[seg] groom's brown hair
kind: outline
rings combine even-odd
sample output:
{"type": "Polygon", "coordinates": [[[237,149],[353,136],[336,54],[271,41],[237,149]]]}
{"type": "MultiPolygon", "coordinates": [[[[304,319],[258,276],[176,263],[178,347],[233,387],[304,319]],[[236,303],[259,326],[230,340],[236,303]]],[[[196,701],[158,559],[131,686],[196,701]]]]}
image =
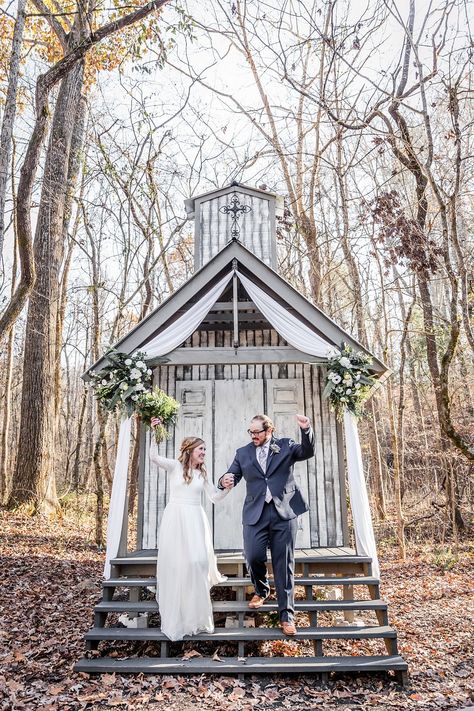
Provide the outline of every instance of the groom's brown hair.
{"type": "Polygon", "coordinates": [[[251,419],[253,420],[257,420],[261,421],[263,430],[267,430],[271,428],[274,431],[275,427],[273,423],[269,416],[264,414],[257,414],[251,419]]]}

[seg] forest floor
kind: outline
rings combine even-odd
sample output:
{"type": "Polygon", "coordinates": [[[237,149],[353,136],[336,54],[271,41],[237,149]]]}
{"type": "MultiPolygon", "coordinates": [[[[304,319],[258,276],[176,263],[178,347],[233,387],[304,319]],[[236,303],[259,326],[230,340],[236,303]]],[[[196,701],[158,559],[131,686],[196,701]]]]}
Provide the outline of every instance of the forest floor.
{"type": "Polygon", "coordinates": [[[330,711],[413,709],[462,709],[474,705],[474,544],[463,543],[455,552],[431,546],[410,546],[406,563],[398,560],[394,549],[382,547],[382,597],[389,601],[389,620],[398,630],[400,652],[409,664],[409,687],[404,689],[388,676],[340,676],[323,685],[310,676],[298,677],[253,676],[242,681],[224,676],[200,677],[121,676],[109,673],[95,678],[73,672],[73,665],[85,652],[83,635],[92,624],[92,609],[100,595],[103,556],[91,542],[93,522],[67,515],[58,521],[0,512],[0,547],[2,583],[0,593],[0,711],[30,709],[69,711],[73,709],[180,709],[220,709],[235,710],[292,708],[296,710],[318,708],[330,711]]]}

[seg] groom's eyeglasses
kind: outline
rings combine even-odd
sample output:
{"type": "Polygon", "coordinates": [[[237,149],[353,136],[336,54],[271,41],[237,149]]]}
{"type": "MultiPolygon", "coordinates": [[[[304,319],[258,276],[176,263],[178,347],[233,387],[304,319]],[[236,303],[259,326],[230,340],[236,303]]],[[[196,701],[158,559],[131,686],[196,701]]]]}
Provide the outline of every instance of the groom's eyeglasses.
{"type": "Polygon", "coordinates": [[[265,427],[264,429],[258,430],[252,430],[248,429],[247,431],[250,436],[252,436],[257,435],[266,431],[265,427]]]}

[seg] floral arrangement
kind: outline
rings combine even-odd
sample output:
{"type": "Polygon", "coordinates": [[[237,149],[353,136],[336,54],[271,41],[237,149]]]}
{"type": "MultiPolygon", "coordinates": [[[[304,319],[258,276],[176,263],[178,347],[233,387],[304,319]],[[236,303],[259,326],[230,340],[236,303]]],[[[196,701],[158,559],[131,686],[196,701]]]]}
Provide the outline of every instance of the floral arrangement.
{"type": "Polygon", "coordinates": [[[339,420],[343,419],[344,412],[347,410],[357,417],[361,417],[363,413],[363,403],[367,399],[369,392],[375,381],[370,374],[369,367],[373,360],[362,352],[355,352],[349,344],[343,343],[341,350],[333,348],[328,351],[328,360],[326,382],[323,395],[329,399],[330,405],[339,420]]]}
{"type": "Polygon", "coordinates": [[[145,364],[146,354],[142,352],[130,355],[112,349],[105,354],[110,363],[97,373],[91,373],[91,384],[95,391],[95,396],[103,408],[110,412],[126,410],[128,416],[132,415],[135,410],[135,403],[143,392],[151,388],[152,376],[152,370],[145,364]]]}
{"type": "Polygon", "coordinates": [[[155,438],[158,443],[167,436],[166,427],[175,422],[179,406],[178,402],[156,387],[152,391],[152,371],[146,363],[146,353],[140,352],[130,355],[112,349],[105,354],[109,362],[99,373],[91,373],[91,385],[94,389],[94,393],[101,407],[110,412],[118,411],[126,413],[128,417],[136,413],[140,416],[145,424],[150,426],[151,417],[158,417],[162,423],[155,428],[155,438]]]}

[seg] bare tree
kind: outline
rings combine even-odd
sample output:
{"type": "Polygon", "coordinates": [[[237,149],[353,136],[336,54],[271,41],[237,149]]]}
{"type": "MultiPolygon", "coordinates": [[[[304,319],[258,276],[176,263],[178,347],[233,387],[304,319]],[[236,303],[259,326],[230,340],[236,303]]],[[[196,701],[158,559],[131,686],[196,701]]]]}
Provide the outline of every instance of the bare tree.
{"type": "Polygon", "coordinates": [[[19,445],[22,457],[18,459],[9,506],[32,502],[36,508],[47,511],[57,506],[54,466],[55,420],[55,366],[58,351],[57,340],[58,310],[60,295],[59,276],[64,254],[64,223],[68,216],[66,207],[68,191],[76,161],[71,149],[74,131],[80,109],[84,75],[84,58],[88,50],[98,42],[139,21],[165,4],[166,0],[156,0],[92,32],[92,8],[80,6],[68,33],[40,0],[35,0],[36,7],[45,14],[63,49],[64,57],[38,79],[36,94],[36,120],[21,172],[17,201],[18,240],[22,274],[16,293],[0,320],[0,332],[13,323],[31,290],[36,272],[35,290],[31,295],[27,318],[21,419],[30,427],[21,427],[19,445]],[[44,172],[34,251],[32,247],[30,217],[31,192],[47,121],[49,91],[59,81],[60,85],[56,100],[44,172]]]}

